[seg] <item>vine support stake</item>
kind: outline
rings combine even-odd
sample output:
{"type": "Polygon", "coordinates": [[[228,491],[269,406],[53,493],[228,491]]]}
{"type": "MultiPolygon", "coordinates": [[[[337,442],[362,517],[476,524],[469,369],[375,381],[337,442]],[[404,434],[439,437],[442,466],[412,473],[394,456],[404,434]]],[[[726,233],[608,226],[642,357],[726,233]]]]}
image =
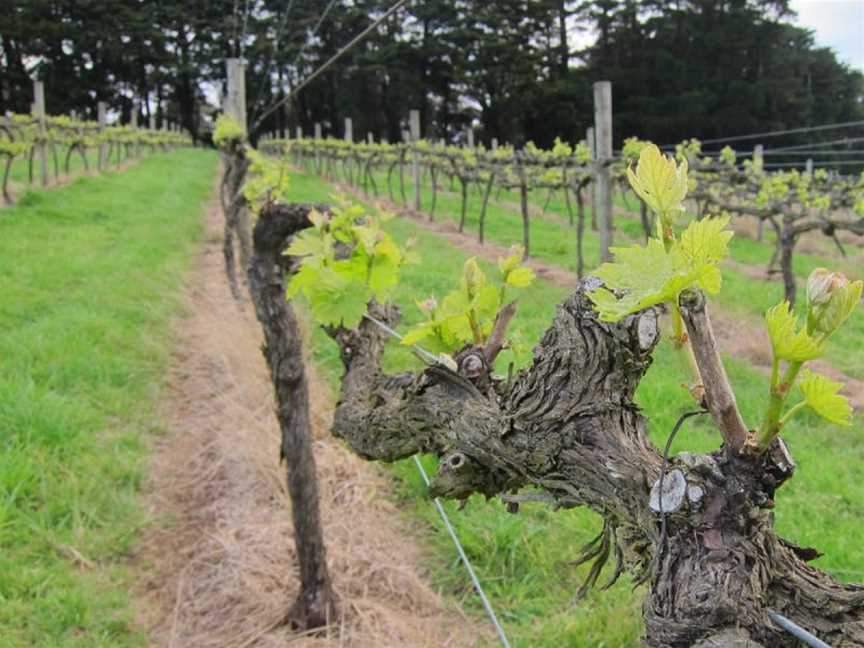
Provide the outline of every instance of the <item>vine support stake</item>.
{"type": "Polygon", "coordinates": [[[419,154],[416,148],[418,142],[420,138],[420,115],[419,110],[411,110],[409,114],[410,134],[410,140],[412,147],[412,176],[414,187],[414,208],[418,213],[421,209],[420,180],[419,154]]]}
{"type": "Polygon", "coordinates": [[[595,119],[596,151],[594,167],[596,191],[596,207],[599,215],[598,222],[600,229],[601,255],[601,261],[606,262],[613,260],[610,250],[613,240],[612,192],[610,172],[607,165],[612,157],[613,150],[612,143],[612,100],[611,81],[600,81],[593,84],[594,97],[595,119]]]}
{"type": "MultiPolygon", "coordinates": [[[[597,223],[596,219],[597,211],[596,212],[595,187],[594,182],[590,182],[588,187],[589,195],[589,204],[591,211],[591,222],[592,230],[597,230],[597,223]]],[[[593,162],[596,158],[596,145],[593,126],[586,129],[586,145],[590,152],[590,160],[593,162]]]]}
{"type": "Polygon", "coordinates": [[[245,60],[238,58],[230,58],[226,60],[227,83],[226,112],[234,118],[243,127],[244,131],[248,130],[246,107],[245,60]]]}
{"type": "MultiPolygon", "coordinates": [[[[754,146],[752,159],[754,164],[759,166],[761,169],[763,162],[763,154],[764,148],[762,144],[758,144],[754,146]]],[[[760,243],[763,239],[764,219],[759,218],[757,226],[757,239],[760,243]]]]}
{"type": "Polygon", "coordinates": [[[48,182],[47,154],[45,138],[47,134],[46,129],[44,81],[34,80],[34,103],[33,101],[34,115],[38,121],[39,141],[37,152],[40,166],[41,182],[43,186],[47,186],[48,182]]]}
{"type": "MultiPolygon", "coordinates": [[[[107,104],[103,101],[97,102],[97,112],[98,126],[100,134],[104,133],[107,123],[107,104]]],[[[106,154],[104,142],[100,141],[98,148],[97,167],[100,172],[101,172],[106,161],[106,154]]]]}

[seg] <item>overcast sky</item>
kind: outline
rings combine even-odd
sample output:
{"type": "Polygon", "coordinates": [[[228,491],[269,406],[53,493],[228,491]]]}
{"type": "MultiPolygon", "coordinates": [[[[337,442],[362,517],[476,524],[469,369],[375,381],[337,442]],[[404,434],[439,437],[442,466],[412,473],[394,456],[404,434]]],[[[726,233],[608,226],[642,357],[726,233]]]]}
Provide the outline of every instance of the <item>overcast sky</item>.
{"type": "Polygon", "coordinates": [[[830,47],[835,50],[841,60],[864,72],[864,0],[791,0],[790,5],[798,14],[797,23],[801,26],[815,30],[815,36],[817,44],[830,47]]]}

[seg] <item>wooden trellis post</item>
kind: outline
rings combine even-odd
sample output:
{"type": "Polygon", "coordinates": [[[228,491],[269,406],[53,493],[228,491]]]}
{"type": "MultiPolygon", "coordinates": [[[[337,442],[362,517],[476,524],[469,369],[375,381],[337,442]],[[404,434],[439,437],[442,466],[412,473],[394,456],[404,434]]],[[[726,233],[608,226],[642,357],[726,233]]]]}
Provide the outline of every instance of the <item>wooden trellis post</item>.
{"type": "MultiPolygon", "coordinates": [[[[100,136],[104,133],[107,122],[107,104],[103,101],[97,102],[97,117],[100,136]]],[[[105,160],[105,146],[104,142],[100,140],[98,148],[97,165],[97,169],[102,171],[105,160]]]]}
{"type": "Polygon", "coordinates": [[[316,122],[314,125],[314,139],[316,140],[315,153],[315,159],[316,171],[318,174],[322,174],[321,162],[321,158],[319,146],[319,142],[322,138],[322,128],[320,123],[316,122]]]}
{"type": "Polygon", "coordinates": [[[611,178],[607,164],[611,160],[613,151],[612,144],[612,101],[611,82],[607,81],[594,82],[595,129],[596,143],[596,158],[594,168],[596,207],[598,211],[598,225],[600,229],[601,261],[606,262],[611,261],[612,257],[610,249],[613,242],[613,223],[611,178]]]}
{"type": "Polygon", "coordinates": [[[34,92],[33,113],[38,122],[39,143],[37,149],[37,153],[39,161],[41,180],[42,186],[47,186],[48,182],[47,149],[47,145],[45,139],[47,135],[45,104],[44,84],[42,81],[34,80],[34,92]]]}
{"type": "Polygon", "coordinates": [[[226,59],[227,75],[227,84],[228,82],[226,101],[226,107],[228,114],[234,118],[242,127],[245,133],[248,127],[247,122],[246,103],[245,80],[245,60],[236,58],[226,59]]]}
{"type": "Polygon", "coordinates": [[[353,135],[353,123],[352,118],[346,116],[344,123],[345,124],[344,139],[346,142],[353,143],[354,140],[353,135]]]}
{"type": "MultiPolygon", "coordinates": [[[[763,168],[764,160],[763,153],[764,155],[764,147],[761,143],[754,146],[752,161],[753,161],[754,165],[758,165],[760,169],[763,168]]],[[[764,220],[760,218],[757,224],[757,240],[761,242],[763,240],[764,230],[764,220]]]]}
{"type": "Polygon", "coordinates": [[[419,110],[411,110],[409,114],[410,136],[410,141],[412,145],[412,176],[414,187],[414,207],[415,211],[419,212],[421,208],[420,187],[419,153],[416,147],[420,137],[420,115],[419,110]]]}

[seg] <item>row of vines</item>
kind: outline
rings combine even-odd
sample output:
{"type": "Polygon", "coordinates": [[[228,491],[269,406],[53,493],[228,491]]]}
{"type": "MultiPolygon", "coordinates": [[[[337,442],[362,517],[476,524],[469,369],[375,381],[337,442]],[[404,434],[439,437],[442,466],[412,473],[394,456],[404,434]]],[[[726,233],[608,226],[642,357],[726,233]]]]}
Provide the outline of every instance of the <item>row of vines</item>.
{"type": "Polygon", "coordinates": [[[186,134],[171,131],[140,129],[125,125],[101,127],[98,122],[75,119],[67,116],[46,116],[44,132],[38,118],[30,115],[11,114],[0,118],[0,158],[3,162],[1,191],[5,201],[11,204],[10,179],[13,164],[18,160],[26,165],[26,175],[28,183],[32,184],[36,176],[36,157],[41,148],[50,159],[54,177],[57,181],[62,173],[69,174],[73,157],[78,155],[85,171],[90,171],[91,167],[100,170],[110,164],[119,165],[122,161],[144,153],[191,145],[191,140],[186,134]]]}
{"type": "MultiPolygon", "coordinates": [[[[469,192],[482,196],[478,235],[482,244],[489,196],[511,190],[518,191],[523,224],[522,246],[530,254],[530,211],[528,196],[530,192],[545,192],[544,207],[555,192],[563,196],[569,222],[577,228],[577,273],[582,276],[585,267],[583,244],[587,201],[585,192],[592,185],[597,164],[585,142],[574,147],[559,141],[548,151],[529,144],[520,152],[507,145],[489,151],[481,146],[471,149],[428,142],[393,144],[350,143],[339,139],[266,140],[260,148],[271,155],[288,156],[293,163],[317,173],[340,178],[373,196],[383,193],[407,206],[406,177],[416,162],[423,182],[431,186],[431,199],[426,211],[434,220],[438,192],[447,183],[461,194],[460,232],[464,229],[469,192]],[[379,189],[376,178],[387,177],[379,189]]],[[[699,141],[691,140],[676,146],[676,159],[688,163],[688,209],[699,218],[729,215],[753,218],[773,231],[776,250],[766,271],[782,273],[786,298],[793,304],[797,295],[792,266],[795,246],[804,233],[818,231],[831,238],[844,255],[845,250],[837,234],[844,231],[864,237],[864,177],[846,177],[820,169],[811,173],[764,169],[760,159],[746,160],[740,165],[733,150],[727,146],[715,158],[703,155],[699,141]]],[[[626,140],[620,157],[605,163],[623,197],[631,190],[627,169],[637,160],[646,143],[635,138],[626,140]]],[[[646,238],[655,230],[649,198],[636,192],[640,200],[640,214],[646,238]]]]}

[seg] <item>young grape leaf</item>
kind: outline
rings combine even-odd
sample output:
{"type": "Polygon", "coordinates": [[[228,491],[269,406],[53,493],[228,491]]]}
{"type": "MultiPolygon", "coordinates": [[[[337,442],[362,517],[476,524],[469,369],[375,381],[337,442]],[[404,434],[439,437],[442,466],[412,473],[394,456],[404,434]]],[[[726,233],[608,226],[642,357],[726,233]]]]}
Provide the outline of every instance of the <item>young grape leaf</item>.
{"type": "Polygon", "coordinates": [[[806,404],[828,421],[845,426],[851,425],[852,408],[847,399],[838,393],[843,385],[814,372],[803,370],[799,385],[804,396],[806,404]]]}
{"type": "Polygon", "coordinates": [[[732,217],[726,216],[692,221],[682,235],[678,246],[687,263],[693,266],[700,264],[716,264],[725,258],[728,254],[728,244],[735,233],[725,229],[732,217]]]}
{"type": "Polygon", "coordinates": [[[596,289],[588,294],[603,321],[615,322],[632,313],[665,302],[678,303],[681,292],[688,289],[698,288],[713,295],[721,289],[722,277],[717,264],[728,252],[728,242],[732,234],[722,230],[729,220],[720,218],[716,223],[699,221],[691,222],[679,242],[674,242],[668,253],[660,240],[651,238],[645,247],[636,245],[626,248],[612,248],[616,262],[603,264],[594,274],[604,282],[605,286],[596,289]],[[624,294],[618,299],[613,290],[624,294]]]}
{"type": "Polygon", "coordinates": [[[788,301],[784,301],[766,311],[766,323],[775,358],[793,362],[804,362],[819,357],[822,351],[821,345],[803,329],[797,330],[797,318],[791,311],[788,301]]]}
{"type": "Polygon", "coordinates": [[[533,282],[535,275],[532,269],[527,267],[518,267],[508,272],[506,276],[506,284],[513,287],[522,288],[529,286],[533,282]]]}
{"type": "Polygon", "coordinates": [[[327,325],[341,325],[347,328],[353,328],[357,326],[366,311],[368,302],[371,297],[368,289],[358,285],[347,276],[329,267],[322,267],[317,273],[314,285],[310,286],[305,293],[308,299],[314,317],[319,323],[327,325]]]}
{"type": "Polygon", "coordinates": [[[668,218],[672,211],[679,210],[687,190],[687,163],[685,157],[679,167],[673,158],[665,156],[656,145],[650,143],[642,148],[635,173],[629,166],[627,172],[629,181],[634,190],[654,212],[664,218],[668,218]]]}

